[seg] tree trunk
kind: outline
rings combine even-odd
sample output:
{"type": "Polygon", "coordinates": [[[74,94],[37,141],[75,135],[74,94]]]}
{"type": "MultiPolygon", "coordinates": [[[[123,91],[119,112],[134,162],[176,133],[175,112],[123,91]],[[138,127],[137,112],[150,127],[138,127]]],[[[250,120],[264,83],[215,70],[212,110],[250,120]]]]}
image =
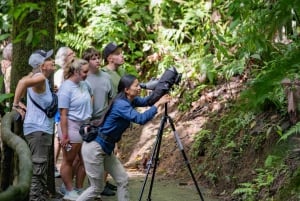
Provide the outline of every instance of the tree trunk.
{"type": "MultiPolygon", "coordinates": [[[[22,11],[25,15],[24,19],[18,18],[14,18],[13,23],[13,29],[12,33],[13,43],[13,55],[11,81],[11,91],[14,92],[18,82],[21,78],[29,73],[33,69],[28,65],[28,60],[31,53],[38,49],[42,49],[46,50],[55,49],[56,20],[56,14],[57,10],[56,5],[57,0],[13,0],[14,10],[14,14],[18,8],[24,7],[25,3],[33,3],[38,5],[38,9],[32,9],[31,5],[29,9],[22,11]]],[[[50,160],[48,178],[48,186],[50,194],[55,194],[54,164],[54,150],[52,145],[50,160]]],[[[53,83],[53,79],[51,76],[51,83],[53,83]]]]}
{"type": "Polygon", "coordinates": [[[22,21],[18,19],[13,19],[13,30],[12,35],[13,41],[13,53],[12,72],[11,91],[15,91],[15,88],[19,80],[24,76],[29,73],[32,69],[28,64],[28,59],[32,52],[38,49],[43,49],[47,50],[51,49],[55,49],[56,20],[56,0],[34,0],[30,1],[26,0],[13,0],[13,4],[15,5],[15,8],[22,7],[23,3],[35,3],[39,6],[39,10],[34,10],[30,12],[26,9],[27,15],[22,21]],[[33,34],[31,40],[28,39],[31,33],[33,34]],[[21,37],[18,37],[22,34],[25,34],[21,37]],[[41,34],[46,31],[46,34],[41,34]]]}

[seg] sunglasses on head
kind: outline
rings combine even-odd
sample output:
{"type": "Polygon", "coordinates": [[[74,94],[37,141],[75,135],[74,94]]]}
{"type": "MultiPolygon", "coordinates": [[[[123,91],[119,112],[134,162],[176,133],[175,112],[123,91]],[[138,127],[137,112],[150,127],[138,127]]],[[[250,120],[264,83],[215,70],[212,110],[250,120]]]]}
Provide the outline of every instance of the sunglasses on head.
{"type": "Polygon", "coordinates": [[[46,52],[43,50],[38,50],[33,53],[35,53],[41,55],[41,56],[46,57],[47,56],[47,52],[46,52]]]}

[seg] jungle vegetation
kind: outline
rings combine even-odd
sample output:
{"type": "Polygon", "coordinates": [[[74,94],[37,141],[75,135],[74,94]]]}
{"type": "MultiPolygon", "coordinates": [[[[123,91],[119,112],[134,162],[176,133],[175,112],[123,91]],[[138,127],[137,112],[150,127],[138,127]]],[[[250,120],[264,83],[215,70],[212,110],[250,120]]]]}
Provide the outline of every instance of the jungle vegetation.
{"type": "MultiPolygon", "coordinates": [[[[62,45],[69,46],[75,50],[78,56],[88,47],[93,46],[101,51],[108,42],[124,43],[125,65],[127,72],[139,75],[142,81],[147,81],[154,77],[159,77],[169,66],[174,66],[183,74],[182,81],[172,92],[179,99],[178,109],[183,113],[189,110],[193,102],[198,100],[202,91],[212,89],[219,84],[231,81],[233,77],[241,77],[246,76],[245,89],[237,100],[232,101],[228,106],[228,114],[220,117],[216,122],[220,127],[212,132],[209,126],[197,134],[193,147],[195,157],[199,156],[201,147],[209,140],[206,146],[211,146],[209,155],[213,157],[213,152],[217,152],[220,147],[232,148],[236,154],[240,154],[249,146],[255,145],[259,147],[272,133],[278,136],[277,143],[284,143],[291,136],[296,135],[300,129],[300,123],[288,128],[282,128],[281,120],[265,126],[257,138],[250,138],[245,130],[241,143],[236,140],[237,134],[241,135],[241,130],[253,127],[253,120],[259,115],[272,109],[283,117],[288,115],[286,110],[287,104],[281,82],[285,77],[294,80],[299,78],[300,56],[300,25],[300,3],[294,0],[169,0],[58,0],[54,1],[0,0],[0,39],[4,45],[9,39],[19,45],[14,54],[15,81],[22,76],[28,73],[26,58],[32,50],[42,47],[48,49],[52,47],[56,49],[62,45]],[[228,130],[226,138],[220,137],[222,128],[228,130]],[[41,19],[40,15],[43,10],[49,10],[48,14],[41,19]]],[[[282,200],[288,197],[296,199],[300,197],[298,186],[299,168],[292,173],[295,177],[290,177],[285,180],[289,185],[279,186],[280,192],[276,195],[269,190],[278,176],[287,169],[284,163],[284,156],[272,153],[265,156],[265,165],[255,169],[256,174],[250,180],[242,182],[232,175],[223,175],[232,186],[233,191],[224,193],[242,200],[269,200],[273,199],[282,200]],[[260,196],[263,191],[265,196],[260,196]]],[[[203,176],[213,184],[218,185],[218,170],[213,170],[203,176]]],[[[209,166],[197,167],[200,173],[209,166]]],[[[17,85],[13,83],[12,89],[17,85]]]]}

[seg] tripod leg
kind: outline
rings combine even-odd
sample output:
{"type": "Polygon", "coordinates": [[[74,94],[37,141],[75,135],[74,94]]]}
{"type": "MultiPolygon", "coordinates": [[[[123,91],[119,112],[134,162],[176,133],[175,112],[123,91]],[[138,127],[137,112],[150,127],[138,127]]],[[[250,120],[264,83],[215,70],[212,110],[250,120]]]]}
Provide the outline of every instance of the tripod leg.
{"type": "Polygon", "coordinates": [[[187,166],[194,183],[196,187],[196,188],[201,200],[204,201],[204,199],[201,192],[196,180],[192,171],[191,167],[184,150],[183,146],[181,142],[178,134],[176,130],[172,119],[168,116],[168,119],[171,126],[171,128],[173,132],[178,146],[181,152],[184,159],[185,163],[187,166]]]}
{"type": "Polygon", "coordinates": [[[159,152],[162,138],[163,130],[164,127],[167,120],[166,116],[165,118],[164,116],[161,121],[160,125],[156,139],[154,147],[152,152],[151,157],[148,163],[147,164],[147,170],[145,178],[143,184],[142,189],[140,193],[139,201],[141,201],[145,187],[145,186],[147,182],[148,176],[150,172],[151,167],[152,167],[153,160],[154,158],[154,163],[151,182],[148,195],[148,199],[146,200],[150,201],[151,199],[151,195],[154,179],[157,165],[159,158],[159,152]]]}

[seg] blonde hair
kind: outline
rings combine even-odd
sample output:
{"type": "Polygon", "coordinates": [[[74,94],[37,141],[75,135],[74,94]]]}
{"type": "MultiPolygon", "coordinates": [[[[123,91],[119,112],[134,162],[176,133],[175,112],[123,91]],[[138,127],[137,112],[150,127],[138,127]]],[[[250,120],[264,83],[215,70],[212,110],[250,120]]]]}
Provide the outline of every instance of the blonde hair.
{"type": "Polygon", "coordinates": [[[68,63],[64,69],[64,79],[68,79],[69,78],[73,75],[76,73],[74,72],[78,72],[80,71],[82,66],[88,64],[88,62],[86,60],[77,58],[75,58],[70,62],[68,63]]]}

